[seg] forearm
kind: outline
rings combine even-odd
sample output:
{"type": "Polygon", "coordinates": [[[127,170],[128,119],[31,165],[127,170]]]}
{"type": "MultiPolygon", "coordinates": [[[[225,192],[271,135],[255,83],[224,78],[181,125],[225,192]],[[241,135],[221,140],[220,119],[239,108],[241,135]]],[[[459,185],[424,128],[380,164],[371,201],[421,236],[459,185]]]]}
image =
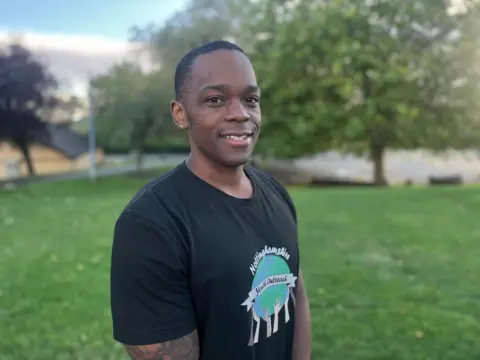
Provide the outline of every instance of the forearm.
{"type": "Polygon", "coordinates": [[[197,330],[190,334],[181,338],[174,340],[158,344],[144,345],[124,345],[125,348],[131,360],[199,360],[199,347],[197,330]]]}
{"type": "Polygon", "coordinates": [[[311,321],[309,303],[301,273],[300,273],[298,281],[296,304],[295,332],[294,337],[294,341],[293,360],[310,360],[311,352],[311,321]]]}

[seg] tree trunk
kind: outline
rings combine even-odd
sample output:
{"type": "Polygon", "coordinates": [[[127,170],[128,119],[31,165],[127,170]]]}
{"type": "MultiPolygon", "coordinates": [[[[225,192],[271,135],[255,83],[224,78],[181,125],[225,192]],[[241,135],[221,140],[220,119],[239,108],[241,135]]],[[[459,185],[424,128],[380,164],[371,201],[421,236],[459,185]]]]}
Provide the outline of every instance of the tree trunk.
{"type": "Polygon", "coordinates": [[[385,176],[384,161],[385,147],[383,146],[372,144],[371,149],[371,160],[373,164],[373,180],[375,185],[379,186],[383,186],[387,185],[387,182],[385,176]]]}
{"type": "Polygon", "coordinates": [[[141,173],[143,169],[143,165],[144,155],[142,150],[140,149],[136,149],[135,152],[135,159],[136,169],[136,173],[139,174],[141,173]]]}
{"type": "Polygon", "coordinates": [[[136,169],[136,173],[139,174],[143,171],[143,165],[145,145],[145,139],[147,138],[148,132],[152,126],[154,122],[153,110],[149,107],[144,110],[143,117],[134,119],[133,129],[130,135],[130,142],[135,152],[136,169]]]}
{"type": "Polygon", "coordinates": [[[29,150],[29,146],[28,142],[24,140],[19,139],[15,141],[15,143],[21,151],[23,155],[25,161],[27,165],[28,171],[30,176],[35,176],[35,171],[33,163],[31,159],[29,150]]]}

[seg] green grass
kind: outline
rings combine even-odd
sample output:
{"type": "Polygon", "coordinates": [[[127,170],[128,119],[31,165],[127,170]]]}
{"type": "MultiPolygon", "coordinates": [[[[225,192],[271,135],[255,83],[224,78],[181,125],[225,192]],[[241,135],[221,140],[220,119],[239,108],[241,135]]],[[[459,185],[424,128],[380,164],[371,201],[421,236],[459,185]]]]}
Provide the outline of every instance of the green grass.
{"type": "MultiPolygon", "coordinates": [[[[480,289],[479,285],[480,255],[480,190],[473,188],[319,190],[291,189],[299,213],[302,259],[302,265],[311,303],[313,327],[313,360],[319,360],[455,360],[471,360],[480,358],[480,289]]],[[[108,289],[109,281],[109,262],[113,223],[124,204],[147,179],[124,178],[101,179],[95,186],[83,181],[36,185],[27,190],[0,193],[0,359],[58,360],[63,359],[90,360],[125,359],[123,351],[111,338],[108,289]]]]}

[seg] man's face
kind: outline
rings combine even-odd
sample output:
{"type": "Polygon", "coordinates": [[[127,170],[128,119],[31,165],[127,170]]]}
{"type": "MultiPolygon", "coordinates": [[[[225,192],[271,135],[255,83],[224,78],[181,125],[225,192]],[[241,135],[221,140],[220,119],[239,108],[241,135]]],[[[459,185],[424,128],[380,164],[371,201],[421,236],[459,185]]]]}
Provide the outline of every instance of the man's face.
{"type": "Polygon", "coordinates": [[[205,159],[217,165],[229,167],[237,167],[246,163],[252,153],[260,131],[261,114],[259,101],[260,95],[254,71],[250,62],[246,56],[238,51],[219,50],[212,53],[199,56],[193,64],[191,78],[187,82],[182,103],[173,104],[172,111],[174,117],[178,123],[188,126],[190,143],[192,150],[205,159]]]}

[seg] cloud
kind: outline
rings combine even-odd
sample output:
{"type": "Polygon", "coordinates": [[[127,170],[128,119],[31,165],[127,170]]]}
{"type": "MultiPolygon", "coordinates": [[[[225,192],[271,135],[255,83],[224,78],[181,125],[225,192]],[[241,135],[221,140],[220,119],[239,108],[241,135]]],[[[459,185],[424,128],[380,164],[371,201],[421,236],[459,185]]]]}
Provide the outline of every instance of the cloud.
{"type": "Polygon", "coordinates": [[[136,58],[145,67],[149,65],[148,59],[144,56],[138,58],[137,45],[123,41],[95,35],[73,35],[57,33],[41,33],[30,31],[19,33],[12,33],[7,30],[0,30],[0,46],[4,46],[12,42],[12,39],[17,39],[41,61],[45,64],[60,83],[62,87],[82,97],[86,95],[87,86],[89,78],[105,72],[116,63],[125,60],[132,60],[136,58]]]}

